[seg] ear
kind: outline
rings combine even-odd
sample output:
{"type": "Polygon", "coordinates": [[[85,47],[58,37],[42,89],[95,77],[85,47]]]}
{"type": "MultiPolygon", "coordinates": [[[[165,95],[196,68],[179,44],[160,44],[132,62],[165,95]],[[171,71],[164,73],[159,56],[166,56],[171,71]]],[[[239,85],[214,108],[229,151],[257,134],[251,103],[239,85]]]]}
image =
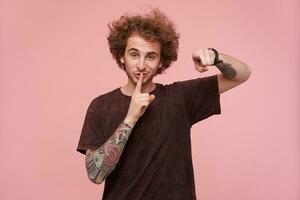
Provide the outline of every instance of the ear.
{"type": "Polygon", "coordinates": [[[162,68],[162,63],[160,63],[158,67],[158,68],[162,68]]]}
{"type": "Polygon", "coordinates": [[[124,64],[125,64],[125,62],[124,57],[121,57],[120,60],[121,63],[124,64]]]}

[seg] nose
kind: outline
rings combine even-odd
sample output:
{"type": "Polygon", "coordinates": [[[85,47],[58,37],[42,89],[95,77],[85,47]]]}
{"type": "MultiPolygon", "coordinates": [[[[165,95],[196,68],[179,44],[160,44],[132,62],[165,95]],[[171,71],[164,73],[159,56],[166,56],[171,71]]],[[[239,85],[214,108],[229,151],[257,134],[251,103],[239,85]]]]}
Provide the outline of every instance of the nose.
{"type": "Polygon", "coordinates": [[[143,58],[141,58],[139,62],[137,67],[139,71],[140,70],[141,71],[145,70],[145,62],[143,58]]]}

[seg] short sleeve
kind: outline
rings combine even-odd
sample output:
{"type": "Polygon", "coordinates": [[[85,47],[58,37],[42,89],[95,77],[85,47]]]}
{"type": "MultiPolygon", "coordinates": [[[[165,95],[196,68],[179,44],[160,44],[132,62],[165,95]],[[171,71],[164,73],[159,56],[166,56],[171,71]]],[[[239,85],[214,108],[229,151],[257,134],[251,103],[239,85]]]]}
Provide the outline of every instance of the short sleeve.
{"type": "Polygon", "coordinates": [[[212,76],[204,77],[180,82],[183,96],[184,96],[184,100],[186,107],[187,114],[189,118],[191,125],[192,125],[215,114],[220,114],[221,112],[220,101],[220,97],[218,85],[218,79],[216,74],[212,76]]]}
{"type": "Polygon", "coordinates": [[[90,149],[94,150],[100,147],[103,143],[103,133],[101,124],[100,107],[99,102],[97,98],[95,98],[90,104],[87,110],[87,111],[82,128],[80,137],[77,148],[77,151],[83,154],[86,154],[86,150],[90,149]]]}

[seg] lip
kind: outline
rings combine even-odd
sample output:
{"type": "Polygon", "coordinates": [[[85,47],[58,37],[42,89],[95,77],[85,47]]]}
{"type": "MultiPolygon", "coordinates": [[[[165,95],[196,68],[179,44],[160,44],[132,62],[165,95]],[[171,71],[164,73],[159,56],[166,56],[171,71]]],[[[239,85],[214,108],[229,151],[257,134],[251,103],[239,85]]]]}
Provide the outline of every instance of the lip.
{"type": "MultiPolygon", "coordinates": [[[[138,79],[141,73],[139,72],[134,74],[136,75],[134,76],[136,76],[138,79]]],[[[150,73],[146,73],[142,72],[143,76],[144,77],[148,76],[146,75],[150,73]]]]}

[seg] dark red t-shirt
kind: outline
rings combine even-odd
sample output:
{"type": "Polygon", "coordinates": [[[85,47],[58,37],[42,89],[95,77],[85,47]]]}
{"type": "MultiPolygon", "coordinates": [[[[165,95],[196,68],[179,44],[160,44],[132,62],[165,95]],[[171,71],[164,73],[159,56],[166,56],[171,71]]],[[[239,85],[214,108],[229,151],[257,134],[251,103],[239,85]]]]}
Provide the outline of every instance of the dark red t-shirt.
{"type": "MultiPolygon", "coordinates": [[[[136,124],[127,142],[118,164],[112,173],[106,178],[103,196],[103,200],[192,200],[196,199],[191,150],[190,130],[192,125],[212,115],[221,113],[220,104],[220,97],[218,89],[218,82],[217,75],[173,83],[168,85],[156,84],[155,90],[151,92],[156,97],[136,124]]],[[[77,150],[84,154],[87,149],[94,149],[98,148],[106,142],[126,116],[130,103],[131,97],[123,94],[119,88],[97,97],[90,104],[86,115],[77,150]]]]}

